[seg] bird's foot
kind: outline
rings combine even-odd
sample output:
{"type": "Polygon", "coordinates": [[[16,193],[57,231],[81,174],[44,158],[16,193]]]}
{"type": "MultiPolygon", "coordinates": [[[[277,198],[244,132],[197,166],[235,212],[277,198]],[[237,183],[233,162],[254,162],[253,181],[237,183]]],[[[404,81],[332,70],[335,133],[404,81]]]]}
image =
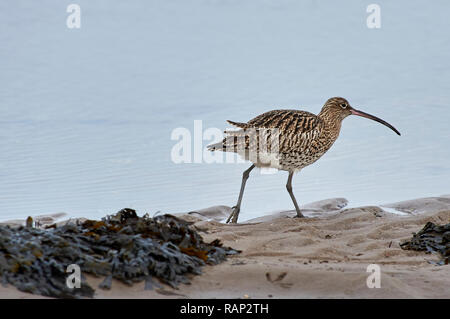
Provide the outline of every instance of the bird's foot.
{"type": "Polygon", "coordinates": [[[296,215],[292,218],[305,218],[305,217],[302,213],[298,212],[297,211],[297,215],[296,215]]]}
{"type": "Polygon", "coordinates": [[[237,223],[238,217],[240,211],[240,207],[236,206],[234,206],[232,207],[232,211],[231,213],[226,221],[226,223],[237,223]]]}

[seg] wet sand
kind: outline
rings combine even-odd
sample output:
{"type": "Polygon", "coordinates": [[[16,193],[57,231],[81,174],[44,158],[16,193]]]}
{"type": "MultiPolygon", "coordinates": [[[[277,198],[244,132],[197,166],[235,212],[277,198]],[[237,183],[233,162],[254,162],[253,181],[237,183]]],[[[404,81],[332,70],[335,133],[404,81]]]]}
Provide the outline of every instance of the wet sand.
{"type": "MultiPolygon", "coordinates": [[[[226,245],[242,250],[241,254],[230,258],[224,263],[214,266],[205,266],[202,275],[192,277],[191,285],[181,285],[178,290],[165,286],[149,291],[144,289],[144,283],[127,286],[114,280],[111,290],[96,289],[96,298],[450,298],[450,265],[436,266],[428,261],[439,261],[438,255],[402,250],[398,245],[420,229],[429,221],[439,224],[450,223],[450,195],[375,206],[345,208],[347,201],[343,199],[330,199],[303,206],[307,219],[292,218],[294,211],[278,212],[234,225],[227,225],[222,222],[231,208],[224,206],[219,206],[179,215],[191,220],[207,242],[219,238],[226,245]],[[367,266],[371,264],[378,264],[381,270],[381,288],[368,288],[366,282],[368,275],[367,266]],[[392,214],[392,209],[401,210],[401,214],[392,214]]],[[[0,286],[0,298],[42,298],[21,292],[11,286],[5,287],[0,286]]],[[[95,287],[104,279],[87,276],[89,282],[95,287]]]]}

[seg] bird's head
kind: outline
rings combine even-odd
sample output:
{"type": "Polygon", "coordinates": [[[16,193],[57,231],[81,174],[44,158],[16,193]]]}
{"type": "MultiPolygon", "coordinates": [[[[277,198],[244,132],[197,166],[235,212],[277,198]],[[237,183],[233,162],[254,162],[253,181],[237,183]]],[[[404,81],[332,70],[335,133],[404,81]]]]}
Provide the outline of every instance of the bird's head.
{"type": "Polygon", "coordinates": [[[399,131],[390,124],[383,120],[377,117],[367,113],[355,109],[351,106],[347,100],[341,97],[334,97],[327,100],[322,109],[319,116],[342,120],[350,115],[355,115],[367,118],[378,122],[388,127],[392,130],[399,135],[401,135],[399,131]]]}

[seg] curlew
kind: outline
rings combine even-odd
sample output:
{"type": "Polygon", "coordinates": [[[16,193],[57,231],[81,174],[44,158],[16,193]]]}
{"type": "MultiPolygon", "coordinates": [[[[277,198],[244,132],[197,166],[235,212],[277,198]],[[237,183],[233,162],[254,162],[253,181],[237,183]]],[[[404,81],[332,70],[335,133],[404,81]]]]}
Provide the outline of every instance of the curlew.
{"type": "Polygon", "coordinates": [[[292,178],[295,173],[318,160],[324,153],[328,151],[338,137],[342,122],[348,115],[355,115],[374,120],[392,129],[396,134],[401,135],[392,125],[379,118],[364,112],[352,108],[346,99],[339,97],[334,97],[327,100],[318,115],[299,110],[273,110],[262,114],[245,123],[226,121],[239,129],[232,131],[225,131],[226,135],[222,142],[207,146],[210,151],[234,152],[253,163],[243,174],[238,200],[226,222],[237,223],[246,182],[251,171],[256,167],[270,167],[289,172],[286,188],[293,202],[298,217],[303,217],[293,192],[292,185],[292,178]]]}

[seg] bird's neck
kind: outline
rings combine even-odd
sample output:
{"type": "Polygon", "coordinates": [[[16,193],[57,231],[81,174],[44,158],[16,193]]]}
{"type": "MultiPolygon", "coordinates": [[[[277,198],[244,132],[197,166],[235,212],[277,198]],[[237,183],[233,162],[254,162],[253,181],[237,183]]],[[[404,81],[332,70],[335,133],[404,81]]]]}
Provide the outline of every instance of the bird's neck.
{"type": "Polygon", "coordinates": [[[332,110],[327,108],[323,108],[321,112],[320,112],[318,116],[323,120],[324,124],[324,129],[325,127],[324,133],[328,135],[334,140],[332,141],[336,140],[339,135],[340,130],[343,118],[337,113],[332,110]]]}

